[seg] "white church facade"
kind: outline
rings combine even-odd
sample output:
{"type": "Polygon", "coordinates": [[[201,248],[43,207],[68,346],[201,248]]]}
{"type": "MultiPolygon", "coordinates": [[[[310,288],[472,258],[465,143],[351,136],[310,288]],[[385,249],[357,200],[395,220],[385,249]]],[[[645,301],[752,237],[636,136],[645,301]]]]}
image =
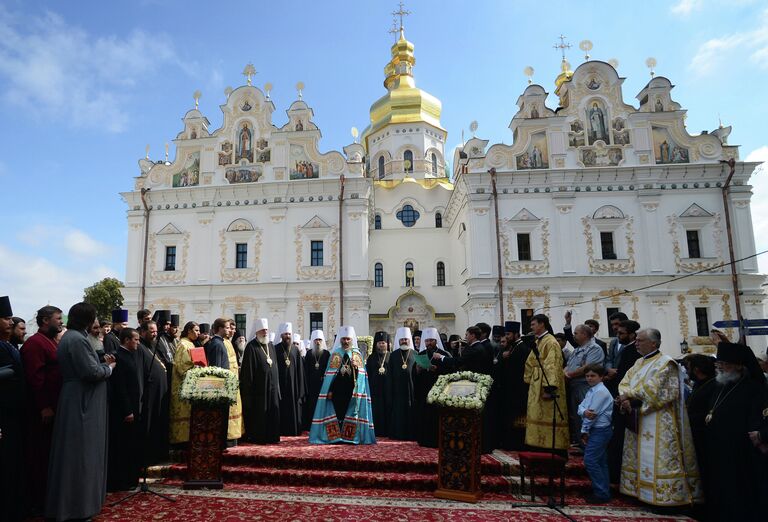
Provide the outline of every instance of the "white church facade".
{"type": "Polygon", "coordinates": [[[639,106],[624,103],[621,78],[610,64],[589,60],[570,72],[566,62],[556,82],[556,111],[546,106],[547,94],[542,85],[527,85],[510,123],[513,145],[495,144],[473,137],[458,151],[446,151],[447,131],[440,126],[441,102],[414,85],[414,48],[401,31],[385,70],[386,93],[371,106],[369,124],[359,140],[340,151],[321,152],[312,110],[301,97],[287,109],[287,122],[276,124],[269,92],[248,84],[226,92],[221,128],[211,131],[207,118],[195,108],[184,116],[173,162],[142,161],[133,191],[122,193],[128,207],[128,252],[124,292],[127,308],[170,309],[185,321],[211,322],[217,316],[233,317],[247,332],[256,317],[267,317],[273,325],[288,319],[306,338],[312,328],[332,333],[342,324],[353,325],[361,335],[408,325],[415,327],[436,326],[442,333],[461,333],[472,323],[524,319],[537,312],[549,313],[557,330],[567,309],[573,309],[575,322],[593,318],[605,326],[609,313],[619,310],[643,324],[661,329],[665,352],[676,353],[684,340],[697,350],[711,350],[703,336],[713,321],[737,317],[764,317],[763,277],[758,271],[750,209],[750,178],[757,164],[738,161],[738,147],[727,144],[728,128],[693,136],[686,131],[683,108],[671,98],[672,83],[655,76],[637,96],[639,106]],[[729,231],[737,264],[740,301],[736,303],[729,265],[729,231]],[[734,159],[734,171],[724,204],[723,190],[734,159]]]}

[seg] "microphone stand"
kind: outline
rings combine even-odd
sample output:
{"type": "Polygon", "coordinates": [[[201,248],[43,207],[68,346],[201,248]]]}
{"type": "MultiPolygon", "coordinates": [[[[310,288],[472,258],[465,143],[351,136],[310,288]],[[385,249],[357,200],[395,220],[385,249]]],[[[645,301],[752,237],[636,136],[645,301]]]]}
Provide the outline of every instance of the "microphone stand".
{"type": "MultiPolygon", "coordinates": [[[[148,493],[174,503],[176,499],[170,497],[152,490],[147,483],[148,468],[147,459],[147,432],[142,429],[141,437],[143,442],[141,451],[142,465],[142,479],[137,490],[110,504],[111,508],[126,501],[142,493],[148,493]]],[[[158,339],[153,346],[149,369],[143,373],[143,390],[148,388],[148,384],[152,381],[150,377],[153,363],[156,358],[158,339]]],[[[142,362],[142,368],[144,368],[143,361],[142,362]]],[[[172,393],[169,389],[168,393],[172,393]]]]}
{"type": "MultiPolygon", "coordinates": [[[[551,384],[548,378],[541,361],[538,347],[534,345],[532,349],[539,367],[542,373],[545,383],[544,390],[550,397],[554,405],[552,412],[552,419],[551,424],[552,428],[551,451],[551,455],[550,466],[548,472],[548,480],[549,494],[546,503],[529,503],[523,502],[513,503],[511,507],[545,507],[554,510],[572,522],[577,522],[574,518],[563,511],[564,503],[560,506],[558,506],[553,494],[554,483],[555,453],[556,446],[555,441],[557,418],[564,420],[562,411],[557,401],[559,395],[556,387],[551,384]]],[[[533,486],[533,477],[531,477],[531,483],[533,486]]]]}

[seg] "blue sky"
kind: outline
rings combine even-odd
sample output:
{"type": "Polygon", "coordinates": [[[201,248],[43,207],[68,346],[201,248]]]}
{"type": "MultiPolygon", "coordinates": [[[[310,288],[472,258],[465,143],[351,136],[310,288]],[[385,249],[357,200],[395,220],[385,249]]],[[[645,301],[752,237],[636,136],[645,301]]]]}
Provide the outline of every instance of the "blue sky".
{"type": "MultiPolygon", "coordinates": [[[[131,189],[147,144],[152,159],[162,159],[164,146],[181,130],[181,116],[194,105],[191,93],[201,89],[200,110],[219,128],[225,87],[243,85],[242,67],[252,61],[258,71],[254,85],[272,82],[276,124],[286,122],[285,110],[296,97],[295,83],[305,82],[304,99],[313,109],[323,135],[321,150],[339,149],[351,142],[350,127],[366,127],[369,107],[383,92],[383,70],[393,38],[388,32],[396,2],[378,0],[338,1],[284,0],[280,2],[235,1],[205,2],[150,0],[128,2],[5,0],[0,8],[0,142],[0,179],[5,191],[3,215],[9,226],[0,246],[4,266],[0,278],[0,295],[10,294],[17,313],[27,317],[47,302],[66,308],[81,298],[82,288],[108,274],[123,278],[126,253],[125,206],[117,193],[131,189]]],[[[525,65],[535,68],[534,80],[550,92],[549,106],[556,107],[553,81],[559,70],[560,56],[553,46],[562,32],[573,46],[566,55],[575,68],[584,59],[577,43],[585,38],[594,41],[593,59],[618,59],[626,102],[637,105],[634,97],[650,78],[644,59],[655,56],[657,74],[667,76],[676,86],[672,96],[687,110],[690,133],[716,128],[719,114],[725,124],[735,126],[729,143],[741,145],[741,159],[768,160],[768,135],[762,127],[768,119],[768,107],[761,89],[768,83],[768,6],[760,0],[688,0],[631,2],[599,1],[516,2],[510,1],[411,0],[405,7],[414,13],[406,19],[406,36],[415,44],[417,85],[441,99],[449,145],[457,145],[472,119],[479,122],[478,136],[496,142],[512,142],[508,124],[514,113],[516,99],[526,86],[525,65]]],[[[756,175],[753,208],[758,248],[768,248],[768,183],[756,175]]]]}

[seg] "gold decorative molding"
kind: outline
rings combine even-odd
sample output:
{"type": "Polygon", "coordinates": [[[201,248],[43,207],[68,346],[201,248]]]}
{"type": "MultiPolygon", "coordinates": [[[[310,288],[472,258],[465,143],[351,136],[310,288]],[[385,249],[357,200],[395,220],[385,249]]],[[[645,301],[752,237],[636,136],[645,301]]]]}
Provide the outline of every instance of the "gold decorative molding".
{"type": "MultiPolygon", "coordinates": [[[[514,303],[522,300],[524,308],[533,308],[537,300],[540,302],[543,301],[543,313],[548,313],[551,305],[551,297],[549,291],[549,286],[544,286],[540,289],[524,289],[514,290],[507,292],[507,317],[511,320],[515,320],[516,314],[514,303]]],[[[489,307],[495,307],[495,304],[490,304],[489,307]]]]}
{"type": "Polygon", "coordinates": [[[160,310],[178,310],[181,319],[185,321],[184,312],[186,305],[184,301],[169,297],[164,297],[153,301],[149,304],[148,308],[153,311],[160,310]]]}
{"type": "Polygon", "coordinates": [[[305,332],[304,327],[305,303],[313,310],[321,310],[325,309],[327,312],[327,329],[326,336],[335,330],[335,299],[334,297],[335,291],[331,290],[328,295],[316,294],[307,294],[303,291],[299,292],[297,307],[297,331],[301,333],[304,337],[308,338],[310,332],[305,332]]]}
{"type": "Polygon", "coordinates": [[[157,233],[150,234],[149,241],[150,275],[150,284],[179,284],[183,283],[186,277],[188,267],[190,234],[189,232],[184,232],[180,234],[182,240],[181,243],[180,270],[167,271],[156,269],[157,261],[157,233]]]}
{"type": "MultiPolygon", "coordinates": [[[[238,312],[242,311],[247,312],[253,311],[254,316],[258,316],[258,310],[259,306],[258,302],[255,298],[240,295],[225,297],[221,305],[221,314],[226,316],[227,310],[231,310],[234,312],[238,312]]],[[[243,333],[248,337],[248,331],[243,333]]]]}
{"type": "Polygon", "coordinates": [[[679,319],[680,329],[680,333],[683,340],[687,340],[689,333],[689,321],[687,309],[685,304],[686,300],[684,295],[677,295],[678,305],[679,319]]]}
{"type": "MultiPolygon", "coordinates": [[[[678,232],[681,227],[679,216],[673,214],[667,217],[669,228],[668,232],[672,240],[672,249],[677,273],[691,273],[716,267],[723,264],[722,223],[721,214],[716,213],[713,218],[712,224],[713,228],[712,236],[716,252],[716,258],[708,260],[697,260],[681,258],[681,251],[680,242],[678,238],[678,232]]],[[[712,272],[723,272],[724,266],[712,272]]]]}
{"type": "Polygon", "coordinates": [[[540,221],[542,252],[542,260],[513,260],[509,250],[510,239],[507,232],[502,232],[501,236],[504,261],[504,268],[508,275],[534,274],[535,275],[548,274],[550,265],[549,256],[549,219],[544,219],[540,221]]]}
{"type": "Polygon", "coordinates": [[[599,298],[610,298],[610,304],[616,307],[621,307],[622,299],[628,299],[632,305],[632,310],[631,319],[639,322],[639,312],[637,306],[640,298],[630,292],[626,292],[622,289],[618,288],[613,288],[598,292],[597,296],[592,299],[594,305],[593,316],[593,320],[600,321],[599,302],[604,299],[599,298]]]}
{"type": "Polygon", "coordinates": [[[633,217],[631,216],[624,218],[625,237],[627,248],[627,259],[609,260],[595,258],[592,225],[592,216],[585,216],[582,218],[583,232],[586,242],[588,262],[591,273],[603,274],[608,273],[634,273],[636,264],[635,259],[633,225],[633,217]]]}
{"type": "MultiPolygon", "coordinates": [[[[262,242],[262,229],[258,228],[256,229],[249,229],[253,231],[253,244],[254,266],[246,268],[239,268],[227,267],[228,248],[229,242],[227,238],[227,231],[222,229],[219,233],[220,241],[220,280],[223,282],[255,282],[259,280],[260,272],[260,261],[262,242]]],[[[240,231],[248,231],[248,228],[244,228],[240,231]]]]}
{"type": "Polygon", "coordinates": [[[334,225],[330,227],[330,233],[328,239],[328,243],[331,254],[331,264],[322,266],[307,266],[303,265],[303,247],[304,239],[301,225],[295,227],[296,265],[296,271],[298,280],[330,280],[336,278],[338,257],[338,227],[334,225]]]}

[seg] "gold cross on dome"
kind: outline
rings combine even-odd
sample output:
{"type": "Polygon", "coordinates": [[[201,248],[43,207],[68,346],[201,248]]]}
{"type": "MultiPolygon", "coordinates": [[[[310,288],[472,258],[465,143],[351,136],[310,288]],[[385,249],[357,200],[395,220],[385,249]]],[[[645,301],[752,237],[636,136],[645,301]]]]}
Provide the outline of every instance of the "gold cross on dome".
{"type": "Polygon", "coordinates": [[[395,16],[399,16],[400,20],[400,29],[403,29],[404,26],[403,23],[404,16],[406,16],[411,14],[411,12],[404,9],[404,2],[400,1],[399,3],[399,7],[398,11],[393,12],[392,15],[395,16]]]}
{"type": "Polygon", "coordinates": [[[257,72],[254,67],[252,63],[248,63],[244,69],[242,73],[247,78],[247,82],[248,86],[252,86],[252,76],[254,76],[257,72]]]}
{"type": "Polygon", "coordinates": [[[392,26],[388,31],[389,34],[393,34],[395,35],[399,32],[399,28],[398,28],[396,19],[394,18],[393,17],[392,26]]]}
{"type": "Polygon", "coordinates": [[[555,49],[559,49],[561,52],[563,61],[565,61],[565,50],[570,48],[573,47],[569,44],[565,44],[565,37],[561,34],[559,37],[560,43],[553,46],[555,49]]]}

